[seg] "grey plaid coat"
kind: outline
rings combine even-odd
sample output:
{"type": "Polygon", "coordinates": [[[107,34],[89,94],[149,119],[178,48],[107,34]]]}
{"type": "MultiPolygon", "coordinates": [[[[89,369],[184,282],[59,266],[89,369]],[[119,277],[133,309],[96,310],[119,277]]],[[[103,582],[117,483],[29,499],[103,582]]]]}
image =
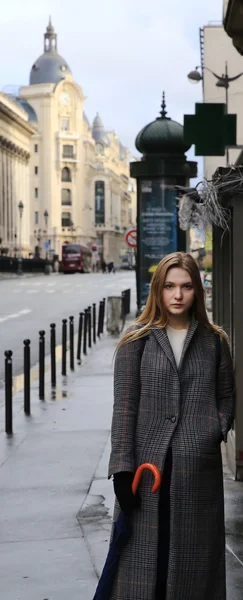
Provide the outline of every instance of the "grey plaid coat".
{"type": "MultiPolygon", "coordinates": [[[[114,408],[112,426],[112,447],[109,466],[109,476],[120,471],[134,471],[143,462],[152,462],[162,471],[168,447],[172,445],[173,461],[170,492],[171,520],[169,561],[166,600],[226,600],[224,507],[222,465],[220,447],[221,434],[226,439],[234,417],[233,370],[229,347],[224,339],[221,344],[221,360],[217,376],[215,334],[192,321],[188,331],[179,367],[177,368],[166,330],[153,326],[146,342],[138,340],[125,345],[119,349],[116,357],[114,383],[114,408]]],[[[134,512],[132,520],[133,534],[122,554],[111,600],[154,600],[157,571],[158,523],[159,493],[151,494],[153,476],[148,470],[143,476],[140,490],[142,508],[134,512]]],[[[119,507],[116,501],[114,519],[118,516],[119,507]]]]}

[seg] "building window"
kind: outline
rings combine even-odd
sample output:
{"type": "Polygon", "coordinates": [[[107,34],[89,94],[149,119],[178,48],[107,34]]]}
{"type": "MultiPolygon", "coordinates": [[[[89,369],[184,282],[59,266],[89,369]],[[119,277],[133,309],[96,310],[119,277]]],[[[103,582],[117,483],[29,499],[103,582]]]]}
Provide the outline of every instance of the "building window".
{"type": "Polygon", "coordinates": [[[62,227],[70,227],[71,225],[71,213],[69,212],[62,212],[62,217],[61,215],[62,223],[62,227]]]}
{"type": "Polygon", "coordinates": [[[74,158],[73,146],[71,145],[63,145],[63,157],[66,158],[74,158]]]}
{"type": "Polygon", "coordinates": [[[35,198],[38,199],[38,188],[35,188],[35,198]]]}
{"type": "Polygon", "coordinates": [[[95,166],[96,170],[99,171],[104,171],[104,164],[101,162],[97,162],[95,166]]]}
{"type": "Polygon", "coordinates": [[[62,170],[62,179],[61,177],[62,182],[71,182],[72,180],[71,171],[68,167],[64,167],[62,170]]]}
{"type": "Polygon", "coordinates": [[[69,189],[65,189],[65,188],[61,190],[61,202],[63,206],[65,205],[70,206],[72,205],[72,201],[71,190],[69,189]]]}
{"type": "Polygon", "coordinates": [[[35,144],[34,149],[35,153],[38,153],[38,144],[35,144]]]}
{"type": "Polygon", "coordinates": [[[105,223],[105,185],[104,181],[96,181],[95,184],[95,223],[96,225],[105,223]]]}
{"type": "Polygon", "coordinates": [[[69,119],[62,119],[61,124],[61,130],[64,131],[69,131],[69,119]]]}
{"type": "Polygon", "coordinates": [[[35,225],[38,225],[39,223],[39,213],[37,212],[35,212],[35,225]]]}
{"type": "Polygon", "coordinates": [[[34,169],[35,175],[38,175],[38,166],[35,166],[34,169]]]}
{"type": "Polygon", "coordinates": [[[103,144],[98,142],[97,144],[96,142],[95,148],[95,152],[98,156],[98,154],[104,155],[104,146],[103,144]]]}

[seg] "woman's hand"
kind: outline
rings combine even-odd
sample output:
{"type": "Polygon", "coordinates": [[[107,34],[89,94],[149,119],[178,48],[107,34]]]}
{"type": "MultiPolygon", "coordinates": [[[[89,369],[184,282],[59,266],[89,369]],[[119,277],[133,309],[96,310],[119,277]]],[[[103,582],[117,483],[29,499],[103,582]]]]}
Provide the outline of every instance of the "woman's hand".
{"type": "Polygon", "coordinates": [[[141,505],[141,500],[138,494],[134,495],[132,491],[132,484],[134,476],[133,472],[126,471],[114,473],[113,479],[114,491],[117,499],[119,503],[121,509],[126,515],[130,516],[135,508],[139,508],[141,505]]]}

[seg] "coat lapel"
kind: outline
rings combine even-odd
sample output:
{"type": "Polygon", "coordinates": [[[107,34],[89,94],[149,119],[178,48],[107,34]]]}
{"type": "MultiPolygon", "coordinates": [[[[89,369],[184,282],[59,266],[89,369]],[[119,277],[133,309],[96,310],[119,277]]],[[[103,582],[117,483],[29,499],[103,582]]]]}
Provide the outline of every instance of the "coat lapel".
{"type": "Polygon", "coordinates": [[[182,363],[188,347],[194,334],[196,330],[198,325],[198,321],[193,318],[189,327],[186,337],[181,357],[179,367],[177,368],[174,355],[165,328],[155,326],[151,326],[151,330],[167,357],[170,361],[175,371],[177,372],[181,369],[182,363]]]}
{"type": "Polygon", "coordinates": [[[189,345],[198,326],[198,321],[196,321],[193,317],[192,320],[186,336],[179,365],[178,370],[180,370],[186,353],[189,345]]]}
{"type": "Polygon", "coordinates": [[[167,357],[171,363],[175,371],[177,372],[177,368],[174,355],[165,328],[157,327],[158,326],[153,326],[152,325],[151,330],[155,337],[158,342],[162,348],[167,357]]]}

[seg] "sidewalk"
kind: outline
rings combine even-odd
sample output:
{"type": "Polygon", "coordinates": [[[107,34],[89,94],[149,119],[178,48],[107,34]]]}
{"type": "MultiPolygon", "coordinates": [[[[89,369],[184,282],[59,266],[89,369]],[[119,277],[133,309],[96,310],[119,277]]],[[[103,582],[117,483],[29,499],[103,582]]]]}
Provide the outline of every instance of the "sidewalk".
{"type": "MultiPolygon", "coordinates": [[[[107,469],[110,446],[110,427],[112,411],[112,361],[117,340],[105,337],[87,358],[86,363],[65,381],[61,381],[56,394],[56,399],[52,399],[50,387],[47,391],[45,403],[38,400],[38,381],[32,387],[32,415],[29,419],[24,417],[21,407],[23,400],[23,392],[15,395],[14,438],[7,440],[3,430],[0,434],[0,509],[1,517],[0,560],[1,599],[6,600],[92,600],[97,583],[108,549],[114,497],[112,482],[107,480],[107,469]]],[[[241,600],[243,587],[243,484],[233,481],[225,464],[226,531],[227,535],[227,572],[228,600],[241,600]]],[[[0,431],[3,424],[3,411],[0,411],[0,431]]]]}

